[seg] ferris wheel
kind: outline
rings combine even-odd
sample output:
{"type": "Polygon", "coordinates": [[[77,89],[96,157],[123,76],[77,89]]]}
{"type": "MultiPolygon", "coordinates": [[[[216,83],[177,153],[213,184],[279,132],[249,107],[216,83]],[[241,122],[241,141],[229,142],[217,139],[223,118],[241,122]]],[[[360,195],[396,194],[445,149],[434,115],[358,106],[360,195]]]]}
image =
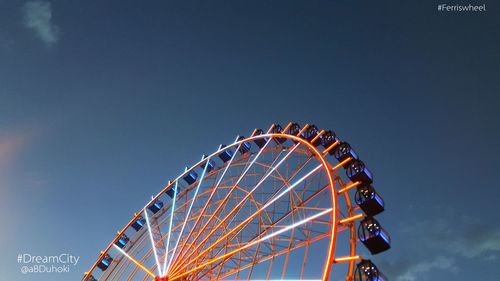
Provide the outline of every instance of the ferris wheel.
{"type": "Polygon", "coordinates": [[[373,217],[384,210],[384,202],[372,185],[373,176],[348,143],[339,140],[333,131],[323,130],[308,124],[302,127],[294,122],[284,127],[274,123],[267,131],[255,129],[249,137],[238,136],[231,145],[222,145],[212,154],[203,156],[199,162],[185,170],[139,210],[100,254],[90,269],[83,277],[83,281],[110,280],[153,280],[157,281],[210,280],[349,280],[383,281],[387,279],[364,253],[377,254],[390,248],[390,236],[373,217]]]}

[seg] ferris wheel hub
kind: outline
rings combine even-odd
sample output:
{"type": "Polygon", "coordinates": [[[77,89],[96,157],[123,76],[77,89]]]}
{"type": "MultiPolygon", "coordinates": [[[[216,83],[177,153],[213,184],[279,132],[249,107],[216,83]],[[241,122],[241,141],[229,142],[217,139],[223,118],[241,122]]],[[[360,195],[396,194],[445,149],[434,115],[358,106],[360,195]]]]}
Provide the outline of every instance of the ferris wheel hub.
{"type": "Polygon", "coordinates": [[[155,281],[168,281],[168,276],[160,277],[161,276],[156,276],[154,280],[155,281]]]}

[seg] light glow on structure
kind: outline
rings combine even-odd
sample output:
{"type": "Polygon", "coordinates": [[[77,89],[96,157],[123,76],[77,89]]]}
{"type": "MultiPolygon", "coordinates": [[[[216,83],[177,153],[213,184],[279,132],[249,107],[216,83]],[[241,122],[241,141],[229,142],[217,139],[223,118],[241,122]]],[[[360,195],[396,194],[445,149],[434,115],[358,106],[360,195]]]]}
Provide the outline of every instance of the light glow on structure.
{"type": "Polygon", "coordinates": [[[127,253],[123,250],[117,246],[113,244],[114,247],[121,253],[135,264],[138,266],[143,270],[149,275],[153,277],[153,278],[156,277],[155,275],[144,266],[133,258],[127,253]]]}

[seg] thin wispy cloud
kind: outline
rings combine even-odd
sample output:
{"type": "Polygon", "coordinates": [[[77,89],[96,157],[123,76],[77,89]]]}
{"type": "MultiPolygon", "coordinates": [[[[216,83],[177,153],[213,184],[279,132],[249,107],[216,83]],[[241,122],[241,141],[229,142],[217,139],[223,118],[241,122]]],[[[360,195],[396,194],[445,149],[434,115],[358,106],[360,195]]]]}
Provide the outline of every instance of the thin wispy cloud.
{"type": "Polygon", "coordinates": [[[500,254],[500,227],[495,227],[495,225],[488,225],[480,222],[473,218],[464,216],[460,217],[451,218],[447,220],[442,218],[433,220],[423,221],[414,225],[413,227],[408,229],[408,233],[420,233],[421,237],[428,237],[428,246],[445,251],[457,257],[470,258],[475,258],[481,256],[500,254]]]}
{"type": "Polygon", "coordinates": [[[59,36],[59,27],[53,23],[52,17],[52,13],[51,4],[47,1],[30,1],[25,4],[23,8],[24,22],[25,27],[32,30],[39,39],[43,41],[46,45],[50,46],[58,42],[59,36]]]}
{"type": "Polygon", "coordinates": [[[408,241],[413,241],[407,244],[407,251],[412,253],[411,258],[404,258],[393,260],[386,260],[381,262],[380,268],[395,280],[406,281],[427,280],[426,277],[431,276],[437,271],[446,271],[450,273],[460,273],[460,264],[468,262],[472,259],[482,258],[485,262],[494,262],[500,254],[500,227],[485,224],[474,218],[466,216],[459,216],[454,211],[451,215],[442,213],[442,218],[420,221],[403,227],[401,234],[408,241]]]}
{"type": "Polygon", "coordinates": [[[431,259],[399,259],[386,263],[382,263],[381,269],[393,280],[402,281],[409,281],[426,280],[424,276],[436,270],[445,270],[454,273],[458,272],[459,270],[455,263],[455,259],[453,258],[442,256],[438,256],[431,259]]]}

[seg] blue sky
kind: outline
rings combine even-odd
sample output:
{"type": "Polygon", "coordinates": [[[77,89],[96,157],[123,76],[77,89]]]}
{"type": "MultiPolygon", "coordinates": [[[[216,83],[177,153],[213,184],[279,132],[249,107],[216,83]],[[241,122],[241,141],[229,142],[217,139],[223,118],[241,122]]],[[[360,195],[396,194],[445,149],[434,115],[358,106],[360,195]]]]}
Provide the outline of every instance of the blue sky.
{"type": "Polygon", "coordinates": [[[490,279],[500,273],[500,227],[496,224],[500,194],[497,177],[500,142],[499,120],[500,34],[499,4],[486,0],[487,12],[460,14],[437,12],[437,1],[146,1],[0,1],[0,222],[0,271],[8,280],[78,280],[114,235],[145,202],[186,167],[217,148],[218,144],[232,141],[237,134],[249,135],[254,127],[267,127],[274,122],[296,121],[334,130],[341,138],[350,142],[375,174],[376,186],[387,202],[387,210],[379,219],[393,237],[393,250],[373,258],[391,280],[490,279]],[[79,265],[67,275],[21,276],[16,259],[18,253],[57,254],[65,251],[81,257],[79,265]]]}

